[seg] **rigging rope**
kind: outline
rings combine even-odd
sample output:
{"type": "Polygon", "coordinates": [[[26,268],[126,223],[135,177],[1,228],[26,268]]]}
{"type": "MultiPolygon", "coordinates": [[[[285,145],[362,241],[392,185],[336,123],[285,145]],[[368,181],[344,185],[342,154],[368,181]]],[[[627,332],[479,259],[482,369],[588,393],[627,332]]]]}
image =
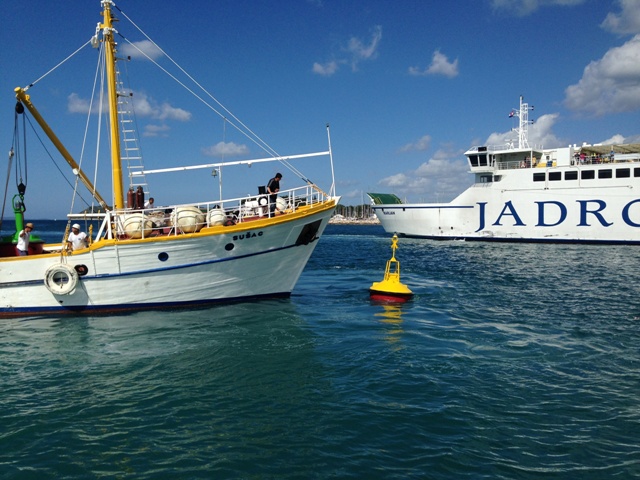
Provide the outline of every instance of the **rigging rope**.
{"type": "MultiPolygon", "coordinates": [[[[120,37],[175,81],[218,115],[232,125],[239,132],[266,152],[275,157],[281,156],[258,135],[238,118],[209,92],[156,43],[114,3],[115,8],[156,48],[168,59],[191,81],[239,124],[242,128],[232,122],[224,115],[202,98],[195,92],[154,60],[142,50],[120,33],[116,31],[120,37]]],[[[299,177],[308,182],[311,182],[303,176],[295,167],[285,160],[280,159],[278,161],[299,177]]]]}
{"type": "Polygon", "coordinates": [[[25,92],[48,75],[58,68],[85,47],[91,43],[91,40],[89,40],[66,58],[47,72],[46,73],[23,89],[25,92]]]}

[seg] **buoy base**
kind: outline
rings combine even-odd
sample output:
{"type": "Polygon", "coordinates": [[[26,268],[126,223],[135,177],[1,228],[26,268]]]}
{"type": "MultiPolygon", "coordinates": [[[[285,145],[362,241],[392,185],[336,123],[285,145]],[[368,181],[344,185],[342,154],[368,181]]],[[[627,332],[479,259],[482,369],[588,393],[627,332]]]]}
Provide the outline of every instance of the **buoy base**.
{"type": "Polygon", "coordinates": [[[413,295],[412,293],[406,293],[386,292],[370,289],[370,299],[373,301],[383,303],[405,303],[411,299],[413,295]]]}

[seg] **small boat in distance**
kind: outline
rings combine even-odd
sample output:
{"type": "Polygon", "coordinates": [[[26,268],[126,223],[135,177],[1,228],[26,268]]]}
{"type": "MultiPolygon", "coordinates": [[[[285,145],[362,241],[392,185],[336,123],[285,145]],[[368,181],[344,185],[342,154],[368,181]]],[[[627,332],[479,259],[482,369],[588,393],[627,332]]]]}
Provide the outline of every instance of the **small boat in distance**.
{"type": "MultiPolygon", "coordinates": [[[[327,124],[328,150],[320,152],[280,156],[238,120],[245,137],[255,136],[255,143],[268,153],[265,158],[145,171],[133,133],[129,93],[124,87],[118,62],[128,60],[118,53],[113,0],[101,0],[102,16],[92,38],[85,46],[91,45],[100,53],[98,72],[104,72],[104,82],[94,81],[97,86],[104,84],[104,102],[95,102],[108,107],[107,119],[110,147],[110,170],[99,182],[112,184],[112,193],[107,197],[100,194],[90,177],[69,152],[37,109],[28,90],[35,85],[16,88],[16,129],[10,162],[26,162],[26,147],[21,143],[27,134],[20,131],[28,114],[37,123],[66,161],[77,180],[73,196],[79,195],[78,187],[81,183],[94,201],[89,207],[68,215],[68,226],[59,244],[47,244],[32,237],[27,256],[20,256],[16,245],[19,233],[25,225],[26,184],[17,178],[18,191],[13,198],[15,233],[0,238],[0,317],[53,316],[115,313],[139,310],[194,307],[232,301],[289,296],[331,217],[340,197],[336,197],[330,136],[327,124]],[[188,169],[205,168],[214,176],[231,167],[246,168],[264,162],[278,162],[273,171],[290,168],[287,185],[299,184],[270,195],[263,187],[257,187],[254,195],[236,198],[223,198],[220,184],[220,200],[194,199],[193,203],[153,207],[145,201],[149,194],[146,176],[160,172],[181,172],[188,169]],[[324,189],[312,182],[290,164],[293,160],[310,157],[327,157],[327,176],[331,182],[324,189]],[[88,243],[76,249],[67,244],[69,227],[73,222],[89,233],[88,243]]],[[[224,115],[212,109],[227,121],[230,112],[223,107],[224,115]]],[[[46,202],[56,200],[60,195],[47,195],[46,202]]],[[[75,206],[70,198],[61,208],[75,206]]],[[[93,98],[102,98],[99,91],[93,98]]]]}
{"type": "Polygon", "coordinates": [[[529,242],[568,242],[640,244],[640,144],[602,144],[573,146],[546,149],[528,144],[529,106],[520,96],[520,107],[509,115],[519,117],[519,127],[513,130],[519,135],[517,145],[477,146],[465,152],[470,170],[474,175],[474,184],[449,203],[403,203],[396,195],[369,193],[375,212],[386,232],[411,237],[448,240],[458,239],[486,241],[529,242]]]}

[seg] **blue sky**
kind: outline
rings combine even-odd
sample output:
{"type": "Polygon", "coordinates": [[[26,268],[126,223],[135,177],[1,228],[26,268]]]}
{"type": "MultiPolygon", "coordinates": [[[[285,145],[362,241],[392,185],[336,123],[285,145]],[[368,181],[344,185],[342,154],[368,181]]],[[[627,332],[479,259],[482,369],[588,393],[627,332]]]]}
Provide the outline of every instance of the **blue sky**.
{"type": "MultiPolygon", "coordinates": [[[[327,149],[325,125],[330,124],[338,192],[344,204],[360,204],[366,191],[392,192],[409,201],[449,201],[472,182],[463,152],[473,145],[502,143],[516,124],[507,114],[517,106],[520,94],[533,106],[530,143],[551,147],[572,144],[640,140],[640,0],[393,0],[295,0],[267,1],[231,0],[171,2],[121,0],[116,5],[223,104],[280,154],[296,154],[327,149]]],[[[227,160],[261,157],[265,154],[226,127],[223,121],[198,106],[167,79],[135,83],[151,71],[150,61],[134,57],[127,67],[131,77],[145,167],[157,168],[217,162],[223,149],[227,160]]],[[[98,0],[54,2],[6,0],[1,22],[0,130],[6,153],[12,145],[14,88],[32,83],[90,39],[100,18],[98,0]]],[[[29,89],[32,99],[74,156],[79,157],[93,74],[95,51],[87,49],[29,89]]],[[[45,154],[33,146],[29,150],[27,204],[29,218],[60,218],[70,211],[68,188],[45,154]]],[[[158,205],[186,201],[218,198],[218,185],[208,169],[176,177],[160,174],[146,178],[158,205]]],[[[224,196],[252,193],[282,167],[256,166],[237,174],[224,170],[224,196]]],[[[305,160],[294,164],[314,181],[328,188],[325,164],[320,172],[317,160],[305,160]]],[[[115,27],[131,42],[145,39],[125,21],[115,27]]],[[[284,170],[283,188],[293,185],[292,174],[284,170]]]]}

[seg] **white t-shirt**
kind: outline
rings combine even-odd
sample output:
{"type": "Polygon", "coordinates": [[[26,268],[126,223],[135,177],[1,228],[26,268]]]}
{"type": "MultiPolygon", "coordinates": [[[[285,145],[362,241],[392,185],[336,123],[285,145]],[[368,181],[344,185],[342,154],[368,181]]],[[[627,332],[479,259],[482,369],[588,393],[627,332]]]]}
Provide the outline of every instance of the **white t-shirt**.
{"type": "Polygon", "coordinates": [[[22,251],[28,251],[28,249],[30,238],[30,233],[29,233],[24,230],[22,230],[19,235],[17,243],[17,248],[22,251]]]}
{"type": "Polygon", "coordinates": [[[68,240],[72,245],[72,249],[75,250],[86,247],[87,245],[86,240],[87,236],[85,232],[80,232],[76,235],[73,231],[68,235],[68,240]]]}

